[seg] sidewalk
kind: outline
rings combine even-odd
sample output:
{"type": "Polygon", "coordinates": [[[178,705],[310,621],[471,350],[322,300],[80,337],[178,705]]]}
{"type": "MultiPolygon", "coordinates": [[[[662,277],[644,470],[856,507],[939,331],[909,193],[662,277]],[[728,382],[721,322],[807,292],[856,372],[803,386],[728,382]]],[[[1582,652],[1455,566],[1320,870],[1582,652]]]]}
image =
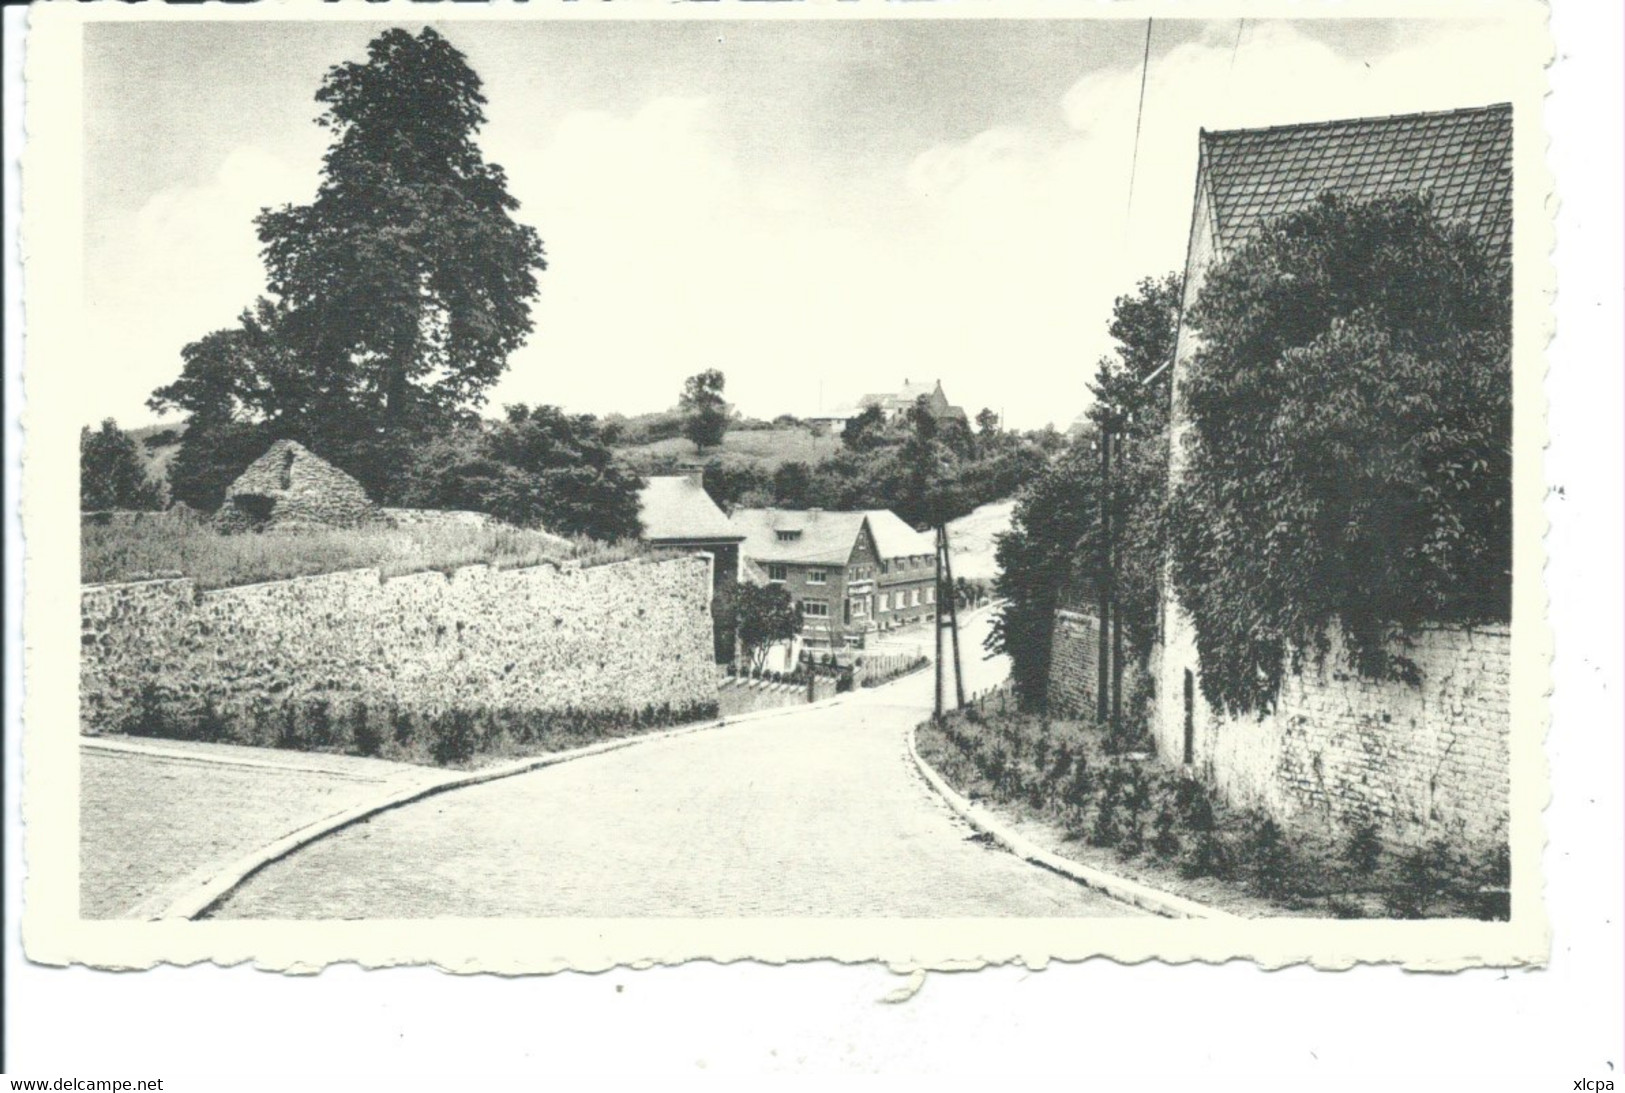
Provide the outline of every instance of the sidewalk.
{"type": "Polygon", "coordinates": [[[81,863],[80,914],[86,918],[127,917],[141,908],[163,905],[194,873],[231,860],[323,818],[400,791],[446,780],[458,772],[349,756],[284,751],[219,744],[90,737],[81,741],[81,863]]]}

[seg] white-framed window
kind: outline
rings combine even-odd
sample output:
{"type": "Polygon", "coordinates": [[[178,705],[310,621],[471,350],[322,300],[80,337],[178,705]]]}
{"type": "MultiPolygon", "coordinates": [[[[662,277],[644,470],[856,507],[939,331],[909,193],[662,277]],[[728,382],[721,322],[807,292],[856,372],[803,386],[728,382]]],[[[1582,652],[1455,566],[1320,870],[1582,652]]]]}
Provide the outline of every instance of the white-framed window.
{"type": "Polygon", "coordinates": [[[829,618],[829,606],[827,602],[814,600],[801,600],[800,605],[801,612],[805,617],[829,618]]]}
{"type": "Polygon", "coordinates": [[[920,589],[917,588],[912,590],[911,601],[911,606],[917,606],[921,603],[920,596],[920,589]]]}
{"type": "Polygon", "coordinates": [[[885,611],[890,609],[890,593],[881,593],[879,597],[879,610],[885,611]]]}
{"type": "Polygon", "coordinates": [[[788,577],[788,570],[786,565],[782,564],[769,564],[767,568],[769,581],[775,583],[782,583],[786,581],[788,577]]]}
{"type": "Polygon", "coordinates": [[[815,585],[821,585],[827,583],[827,571],[822,569],[810,569],[807,575],[807,583],[815,585]]]}
{"type": "Polygon", "coordinates": [[[852,600],[852,609],[851,614],[855,617],[867,617],[868,613],[868,597],[857,597],[852,600]]]}
{"type": "Polygon", "coordinates": [[[925,597],[926,603],[931,604],[935,602],[935,586],[928,586],[925,591],[925,597]]]}

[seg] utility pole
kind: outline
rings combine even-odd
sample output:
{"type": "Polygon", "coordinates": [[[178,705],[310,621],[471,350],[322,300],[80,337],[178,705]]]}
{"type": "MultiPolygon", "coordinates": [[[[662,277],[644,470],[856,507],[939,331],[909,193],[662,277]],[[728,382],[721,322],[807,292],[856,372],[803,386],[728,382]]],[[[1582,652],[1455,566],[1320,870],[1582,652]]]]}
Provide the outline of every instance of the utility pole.
{"type": "Polygon", "coordinates": [[[936,665],[935,712],[939,720],[944,714],[944,677],[946,653],[943,635],[945,627],[950,631],[956,701],[955,709],[964,708],[965,700],[956,605],[953,596],[953,582],[948,540],[945,526],[939,524],[936,528],[936,601],[934,605],[934,628],[936,632],[936,665]],[[945,601],[949,607],[945,619],[942,608],[945,601]]]}
{"type": "Polygon", "coordinates": [[[1111,516],[1108,498],[1111,469],[1111,430],[1108,424],[1101,425],[1101,451],[1099,506],[1099,528],[1100,540],[1098,548],[1099,564],[1097,586],[1099,620],[1097,662],[1098,673],[1097,692],[1097,721],[1104,725],[1109,715],[1110,668],[1111,652],[1110,638],[1111,592],[1111,516]]]}
{"type": "MultiPolygon", "coordinates": [[[[939,614],[934,620],[933,625],[935,636],[934,656],[935,668],[934,715],[937,722],[942,720],[944,712],[943,692],[944,652],[942,628],[939,614]]],[[[943,562],[939,526],[935,562],[935,584],[940,594],[943,572],[943,562]]]]}
{"type": "MultiPolygon", "coordinates": [[[[954,675],[956,691],[956,709],[964,708],[965,700],[957,612],[957,600],[951,563],[951,551],[945,525],[938,525],[939,549],[946,578],[946,587],[954,662],[954,675]]],[[[937,606],[940,614],[942,595],[939,591],[937,606]]]]}
{"type": "MultiPolygon", "coordinates": [[[[1112,706],[1111,725],[1113,733],[1120,733],[1122,728],[1123,637],[1120,606],[1116,603],[1116,556],[1112,562],[1113,627],[1112,654],[1112,706]]],[[[1122,436],[1120,432],[1114,436],[1117,447],[1118,473],[1122,475],[1123,467],[1122,436]]],[[[1112,530],[1114,537],[1122,530],[1114,525],[1112,530]]],[[[1108,495],[1112,496],[1116,490],[1108,490],[1108,495]]]]}

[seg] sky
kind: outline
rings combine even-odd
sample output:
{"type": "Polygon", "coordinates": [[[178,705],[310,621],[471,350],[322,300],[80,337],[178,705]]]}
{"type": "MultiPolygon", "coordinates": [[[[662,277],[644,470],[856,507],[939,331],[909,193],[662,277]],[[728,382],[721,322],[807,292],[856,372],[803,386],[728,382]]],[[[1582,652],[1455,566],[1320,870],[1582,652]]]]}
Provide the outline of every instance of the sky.
{"type": "MultiPolygon", "coordinates": [[[[953,402],[1003,413],[1011,427],[1066,426],[1086,405],[1095,362],[1112,348],[1107,329],[1113,298],[1184,263],[1200,131],[1471,106],[1511,99],[1515,76],[1493,63],[1504,28],[1490,23],[1362,20],[1154,22],[1141,113],[1137,112],[1147,31],[1143,20],[880,20],[437,23],[484,81],[488,121],[478,140],[488,160],[505,167],[521,220],[537,228],[548,254],[530,334],[490,402],[552,403],[580,413],[640,413],[674,405],[684,377],[713,366],[727,374],[727,396],[746,415],[812,414],[909,381],[940,379],[953,402]]],[[[392,23],[92,23],[85,33],[85,348],[92,360],[121,362],[83,394],[85,421],[155,422],[144,399],[180,372],[180,347],[232,321],[265,287],[252,220],[260,208],[312,200],[325,141],[313,95],[330,65],[363,58],[367,41],[392,23]]]]}

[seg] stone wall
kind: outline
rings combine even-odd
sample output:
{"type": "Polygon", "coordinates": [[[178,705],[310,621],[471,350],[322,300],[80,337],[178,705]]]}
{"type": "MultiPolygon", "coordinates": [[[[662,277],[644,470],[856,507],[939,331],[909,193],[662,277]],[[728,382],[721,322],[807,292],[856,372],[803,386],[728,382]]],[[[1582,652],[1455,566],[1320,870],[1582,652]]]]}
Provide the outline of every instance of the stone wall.
{"type": "Polygon", "coordinates": [[[400,508],[384,507],[380,511],[395,527],[425,527],[430,528],[479,529],[503,526],[503,522],[487,514],[473,511],[400,508]]]}
{"type": "Polygon", "coordinates": [[[687,556],[583,568],[567,565],[497,571],[480,565],[447,574],[427,572],[385,579],[370,569],[196,593],[190,579],[86,587],[82,591],[81,728],[94,731],[116,728],[149,683],[186,710],[207,698],[228,714],[290,698],[323,697],[441,710],[465,705],[545,710],[611,710],[694,706],[717,698],[711,641],[709,558],[687,556]]]}
{"type": "MultiPolygon", "coordinates": [[[[1182,674],[1191,670],[1194,688],[1189,725],[1194,767],[1230,802],[1259,807],[1282,819],[1321,824],[1337,830],[1372,821],[1390,842],[1414,846],[1441,835],[1464,849],[1486,851],[1505,843],[1510,791],[1510,632],[1504,628],[1441,628],[1423,631],[1406,653],[1420,668],[1420,685],[1364,680],[1344,668],[1343,651],[1335,641],[1323,670],[1310,665],[1285,680],[1275,711],[1263,717],[1229,718],[1209,708],[1201,696],[1192,643],[1182,640],[1164,649],[1162,716],[1154,723],[1159,755],[1178,763],[1184,758],[1186,728],[1182,674]]],[[[1180,618],[1176,631],[1188,628],[1188,619],[1180,618]]]]}

